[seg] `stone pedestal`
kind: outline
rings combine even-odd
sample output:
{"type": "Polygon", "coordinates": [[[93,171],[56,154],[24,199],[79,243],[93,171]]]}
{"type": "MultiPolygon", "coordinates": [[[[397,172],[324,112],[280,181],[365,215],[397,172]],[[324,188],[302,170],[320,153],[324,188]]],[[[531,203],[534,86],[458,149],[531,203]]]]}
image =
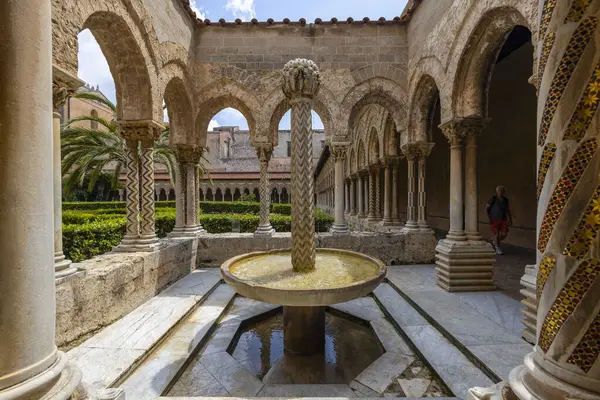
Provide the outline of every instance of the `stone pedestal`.
{"type": "Polygon", "coordinates": [[[436,257],[437,285],[450,292],[473,291],[482,291],[495,290],[492,277],[493,273],[493,264],[495,260],[495,253],[489,244],[485,243],[457,242],[445,239],[440,241],[436,247],[436,257]]]}
{"type": "Polygon", "coordinates": [[[0,268],[0,399],[28,399],[61,400],[70,398],[81,381],[81,373],[55,345],[55,295],[53,175],[52,94],[52,65],[51,1],[47,0],[3,2],[0,6],[0,51],[6,61],[0,64],[0,76],[2,80],[0,87],[0,174],[3,178],[3,191],[0,197],[0,247],[3,259],[0,268]]]}
{"type": "Polygon", "coordinates": [[[520,282],[523,287],[520,292],[524,297],[521,303],[524,307],[521,312],[523,316],[522,322],[524,326],[521,332],[523,339],[532,344],[536,344],[536,323],[538,303],[536,289],[537,270],[536,265],[529,265],[525,267],[525,272],[520,282]]]}
{"type": "Polygon", "coordinates": [[[284,348],[285,352],[296,355],[310,355],[324,351],[325,343],[325,307],[306,307],[284,306],[283,311],[284,339],[284,348]]]}

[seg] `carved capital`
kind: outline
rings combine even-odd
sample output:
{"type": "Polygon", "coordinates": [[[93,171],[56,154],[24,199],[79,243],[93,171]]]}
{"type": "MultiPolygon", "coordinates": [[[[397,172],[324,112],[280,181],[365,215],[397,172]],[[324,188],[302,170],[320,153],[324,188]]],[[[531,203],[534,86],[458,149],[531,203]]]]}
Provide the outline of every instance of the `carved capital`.
{"type": "Polygon", "coordinates": [[[332,143],[330,146],[330,154],[332,155],[334,162],[340,161],[344,161],[346,159],[347,155],[348,143],[332,143]]]}
{"type": "Polygon", "coordinates": [[[419,143],[413,142],[408,142],[410,143],[406,143],[401,146],[401,150],[402,152],[409,161],[412,161],[418,159],[421,155],[421,147],[420,149],[419,143]]]}
{"type": "Polygon", "coordinates": [[[175,151],[176,157],[178,161],[182,164],[198,164],[202,156],[204,149],[200,147],[196,146],[182,145],[177,145],[175,151]]]}
{"type": "Polygon", "coordinates": [[[427,158],[430,155],[432,150],[435,145],[435,143],[431,142],[419,142],[418,144],[421,157],[427,158]]]}
{"type": "Polygon", "coordinates": [[[273,151],[273,149],[272,145],[268,144],[259,144],[261,145],[256,145],[256,149],[257,155],[258,158],[261,163],[267,163],[270,161],[273,151]]]}
{"type": "Polygon", "coordinates": [[[403,157],[399,155],[394,155],[392,156],[387,156],[381,159],[382,164],[386,165],[385,164],[394,166],[399,165],[403,157]]]}
{"type": "Polygon", "coordinates": [[[480,135],[490,119],[478,117],[468,117],[466,118],[456,118],[439,126],[439,127],[449,141],[451,145],[459,145],[463,139],[469,136],[476,136],[480,135]]]}
{"type": "Polygon", "coordinates": [[[306,99],[311,99],[316,96],[319,90],[321,82],[321,76],[318,66],[311,60],[298,58],[288,62],[283,69],[283,77],[282,88],[285,95],[288,99],[292,100],[305,98],[306,99]]]}
{"type": "Polygon", "coordinates": [[[134,121],[118,121],[117,133],[125,139],[130,140],[149,141],[153,141],[159,138],[164,129],[162,124],[152,120],[136,120],[134,121]]]}
{"type": "Polygon", "coordinates": [[[57,111],[64,105],[68,98],[74,95],[78,88],[82,86],[85,82],[70,74],[60,67],[53,65],[53,73],[52,78],[53,110],[57,111]]]}

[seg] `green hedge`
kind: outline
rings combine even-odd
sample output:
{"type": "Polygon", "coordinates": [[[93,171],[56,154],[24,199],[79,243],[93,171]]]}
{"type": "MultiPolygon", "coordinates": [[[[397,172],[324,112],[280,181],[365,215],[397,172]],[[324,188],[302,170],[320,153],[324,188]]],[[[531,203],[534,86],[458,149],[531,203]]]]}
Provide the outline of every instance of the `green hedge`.
{"type": "MultiPolygon", "coordinates": [[[[119,244],[125,232],[126,226],[125,217],[121,214],[101,214],[68,210],[63,212],[63,249],[66,256],[73,261],[78,262],[109,251],[115,246],[119,244]]],[[[224,233],[231,232],[232,220],[240,221],[240,230],[244,233],[250,233],[255,231],[259,223],[259,216],[251,214],[201,214],[200,220],[204,228],[210,233],[224,233]]],[[[156,212],[156,232],[159,237],[165,237],[173,230],[175,223],[175,210],[171,208],[159,208],[156,212]]],[[[272,214],[271,219],[272,226],[279,232],[291,232],[291,216],[272,214]]],[[[335,219],[318,209],[315,212],[316,222],[315,231],[320,232],[327,232],[335,219]]]]}

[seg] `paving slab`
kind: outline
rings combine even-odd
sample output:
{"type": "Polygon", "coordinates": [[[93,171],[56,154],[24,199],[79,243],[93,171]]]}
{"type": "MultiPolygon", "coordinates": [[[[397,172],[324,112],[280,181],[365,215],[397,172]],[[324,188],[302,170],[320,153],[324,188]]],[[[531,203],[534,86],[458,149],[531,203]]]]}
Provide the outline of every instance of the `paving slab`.
{"type": "Polygon", "coordinates": [[[356,396],[352,389],[348,385],[338,384],[282,384],[280,385],[265,385],[262,390],[258,393],[257,397],[275,397],[279,398],[288,397],[300,397],[304,398],[309,397],[342,397],[351,398],[356,396]]]}
{"type": "Polygon", "coordinates": [[[498,291],[494,292],[481,292],[459,293],[456,295],[460,301],[468,305],[480,313],[497,323],[516,336],[520,336],[523,325],[521,321],[522,317],[521,311],[526,307],[522,303],[508,296],[502,292],[498,291]]]}
{"type": "Polygon", "coordinates": [[[415,357],[397,353],[385,353],[375,361],[355,378],[356,381],[378,393],[383,394],[387,387],[393,383],[396,378],[402,374],[410,365],[415,359],[415,357]]]}
{"type": "Polygon", "coordinates": [[[527,343],[523,342],[523,344],[496,345],[492,344],[473,346],[466,347],[479,359],[499,377],[503,380],[507,380],[510,372],[517,366],[523,364],[525,356],[533,351],[533,346],[527,343]]]}
{"type": "Polygon", "coordinates": [[[387,352],[399,353],[410,356],[414,355],[410,348],[389,321],[384,317],[371,321],[370,324],[387,352]]]}
{"type": "MultiPolygon", "coordinates": [[[[197,362],[185,371],[174,385],[169,392],[168,396],[197,396],[208,397],[212,396],[223,397],[227,397],[230,395],[227,391],[208,371],[204,365],[199,362],[197,362]]],[[[188,399],[192,397],[184,397],[188,399]]],[[[170,399],[173,397],[167,397],[170,399]]]]}
{"type": "Polygon", "coordinates": [[[388,284],[381,284],[373,293],[377,299],[384,307],[398,324],[403,327],[405,326],[428,325],[428,323],[419,312],[418,312],[405,300],[388,284]]]}
{"type": "Polygon", "coordinates": [[[485,387],[492,386],[494,383],[461,352],[440,333],[440,332],[430,325],[424,326],[410,326],[403,328],[405,332],[411,340],[446,384],[458,398],[466,398],[469,389],[476,386],[485,387]]]}
{"type": "Polygon", "coordinates": [[[235,295],[234,291],[227,285],[220,285],[203,304],[181,323],[175,329],[161,346],[146,359],[120,386],[126,391],[126,395],[134,399],[154,398],[162,394],[172,380],[177,374],[190,356],[207,336],[211,328],[216,325],[217,321],[235,295]]]}
{"type": "Polygon", "coordinates": [[[213,354],[205,355],[200,358],[200,362],[204,365],[209,372],[227,391],[231,396],[251,397],[255,397],[263,387],[263,383],[229,354],[224,352],[213,354]]]}
{"type": "Polygon", "coordinates": [[[383,317],[383,314],[376,302],[369,296],[350,301],[329,306],[331,308],[335,310],[341,311],[369,322],[383,317]]]}

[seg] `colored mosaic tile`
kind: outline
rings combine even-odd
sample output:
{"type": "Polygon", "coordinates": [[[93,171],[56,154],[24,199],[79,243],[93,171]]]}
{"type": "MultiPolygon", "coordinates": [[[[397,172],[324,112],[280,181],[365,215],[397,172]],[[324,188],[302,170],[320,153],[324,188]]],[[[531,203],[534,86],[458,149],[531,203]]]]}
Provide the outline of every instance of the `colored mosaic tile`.
{"type": "Polygon", "coordinates": [[[541,328],[538,344],[543,351],[547,352],[567,319],[571,316],[594,281],[600,274],[600,260],[592,259],[583,262],[579,265],[574,273],[569,278],[552,305],[545,318],[541,328]]]}
{"type": "Polygon", "coordinates": [[[548,278],[555,266],[557,261],[555,257],[544,257],[541,262],[538,268],[537,280],[536,285],[537,285],[536,289],[538,302],[541,297],[543,290],[548,278]]]}
{"type": "Polygon", "coordinates": [[[544,108],[539,132],[538,145],[543,147],[551,124],[557,109],[571,76],[577,65],[598,24],[598,19],[594,17],[588,17],[578,27],[574,33],[568,46],[562,58],[558,69],[553,78],[544,108]]]}
{"type": "Polygon", "coordinates": [[[584,137],[598,108],[600,96],[600,64],[598,64],[592,75],[573,115],[563,138],[563,140],[569,139],[579,141],[584,137]]]}
{"type": "Polygon", "coordinates": [[[580,368],[586,373],[588,373],[598,358],[600,353],[600,312],[595,318],[578,344],[568,359],[567,362],[580,368]]]}
{"type": "Polygon", "coordinates": [[[591,2],[591,0],[573,0],[573,3],[567,16],[565,22],[579,22],[582,18],[588,6],[591,2]]]}
{"type": "Polygon", "coordinates": [[[542,50],[539,61],[538,70],[538,75],[542,76],[545,70],[547,62],[555,41],[556,34],[552,32],[546,35],[542,46],[542,50]]]}
{"type": "Polygon", "coordinates": [[[557,147],[554,143],[547,143],[543,150],[538,170],[537,195],[538,202],[546,177],[547,173],[555,155],[557,147]]]}
{"type": "Polygon", "coordinates": [[[545,35],[552,17],[555,7],[557,3],[557,0],[545,0],[542,10],[540,25],[539,31],[540,37],[545,35]]]}
{"type": "Polygon", "coordinates": [[[600,187],[597,188],[592,197],[578,226],[567,245],[563,250],[563,254],[580,260],[586,256],[595,240],[597,234],[600,227],[600,187]]]}
{"type": "Polygon", "coordinates": [[[560,217],[565,206],[572,194],[577,183],[589,164],[597,148],[597,139],[589,139],[581,143],[581,144],[575,152],[562,174],[555,187],[547,207],[544,217],[540,226],[540,231],[538,239],[538,250],[544,254],[545,251],[556,222],[560,217]]]}

